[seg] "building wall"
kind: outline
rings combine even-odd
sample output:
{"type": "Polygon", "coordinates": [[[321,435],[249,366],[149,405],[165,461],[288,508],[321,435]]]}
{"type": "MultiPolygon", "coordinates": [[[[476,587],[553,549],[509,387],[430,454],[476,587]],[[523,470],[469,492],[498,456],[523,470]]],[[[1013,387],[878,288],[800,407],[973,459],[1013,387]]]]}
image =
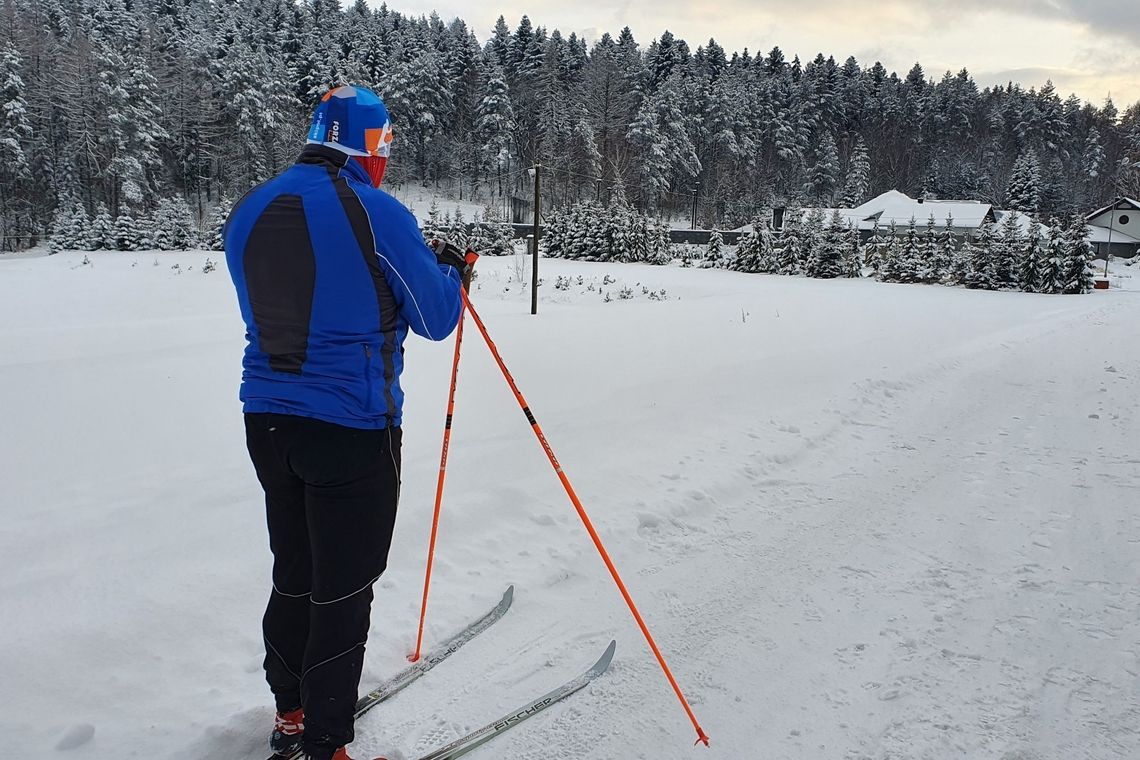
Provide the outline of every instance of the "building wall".
{"type": "Polygon", "coordinates": [[[1108,211],[1090,220],[1089,224],[1107,229],[1109,229],[1111,220],[1111,230],[1124,232],[1134,238],[1140,238],[1140,210],[1130,209],[1117,209],[1110,212],[1108,211]]]}

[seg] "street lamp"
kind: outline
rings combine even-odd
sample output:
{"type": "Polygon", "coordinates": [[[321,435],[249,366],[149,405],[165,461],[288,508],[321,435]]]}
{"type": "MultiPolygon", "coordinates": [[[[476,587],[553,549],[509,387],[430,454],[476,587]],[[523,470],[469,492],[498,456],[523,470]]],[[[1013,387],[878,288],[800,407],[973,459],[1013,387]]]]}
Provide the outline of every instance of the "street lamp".
{"type": "Polygon", "coordinates": [[[1121,165],[1115,174],[1113,186],[1114,195],[1109,210],[1110,218],[1110,222],[1105,262],[1104,276],[1107,280],[1109,271],[1109,263],[1112,255],[1111,250],[1112,239],[1115,217],[1115,207],[1121,198],[1119,194],[1119,185],[1121,176],[1125,170],[1140,168],[1140,161],[1136,161],[1131,163],[1121,165]]]}

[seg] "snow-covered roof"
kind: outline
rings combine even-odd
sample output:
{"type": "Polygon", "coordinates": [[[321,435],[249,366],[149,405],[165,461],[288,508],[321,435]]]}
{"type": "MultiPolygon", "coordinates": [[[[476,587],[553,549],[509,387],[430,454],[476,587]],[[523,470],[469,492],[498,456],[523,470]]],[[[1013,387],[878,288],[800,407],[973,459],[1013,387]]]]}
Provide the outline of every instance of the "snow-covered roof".
{"type": "Polygon", "coordinates": [[[992,205],[977,201],[923,199],[914,199],[897,190],[890,190],[864,203],[852,210],[860,216],[862,220],[871,222],[878,221],[880,226],[889,225],[892,221],[899,225],[909,224],[912,218],[921,223],[927,221],[932,214],[938,223],[944,223],[948,217],[952,218],[954,227],[961,229],[978,228],[985,222],[993,219],[992,205]]]}
{"type": "MultiPolygon", "coordinates": [[[[1095,225],[1088,225],[1089,235],[1088,242],[1097,243],[1109,243],[1110,231],[1108,228],[1095,225]]],[[[1120,229],[1111,230],[1111,242],[1113,245],[1120,244],[1140,244],[1140,239],[1122,232],[1120,229]]]]}
{"type": "Polygon", "coordinates": [[[1092,219],[1103,214],[1111,209],[1131,208],[1140,211],[1140,201],[1126,197],[1116,199],[1113,204],[1107,205],[1087,215],[1086,219],[1092,219]]]}

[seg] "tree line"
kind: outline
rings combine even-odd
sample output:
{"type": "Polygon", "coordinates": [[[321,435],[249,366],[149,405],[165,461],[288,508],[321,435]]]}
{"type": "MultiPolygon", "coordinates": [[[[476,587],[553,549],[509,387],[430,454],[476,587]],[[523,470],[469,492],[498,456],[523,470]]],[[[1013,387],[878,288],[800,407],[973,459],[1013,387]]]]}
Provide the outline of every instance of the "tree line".
{"type": "Polygon", "coordinates": [[[902,76],[878,64],[818,55],[804,62],[773,45],[766,53],[727,51],[712,38],[694,47],[666,30],[645,45],[627,29],[592,42],[535,24],[526,15],[511,27],[502,17],[484,41],[463,20],[409,15],[359,0],[343,8],[337,0],[250,0],[238,4],[206,0],[4,0],[0,13],[0,197],[5,245],[34,243],[45,234],[60,209],[80,209],[90,218],[151,217],[162,201],[183,202],[203,230],[217,205],[286,167],[296,156],[312,107],[329,87],[349,83],[367,84],[385,97],[398,136],[389,182],[428,182],[463,197],[496,203],[530,193],[529,166],[542,163],[545,204],[552,208],[623,197],[637,210],[657,218],[688,214],[695,200],[699,223],[735,227],[772,205],[851,205],[885,190],[985,201],[1049,218],[1106,203],[1116,187],[1140,194],[1140,173],[1122,168],[1140,159],[1140,103],[1120,111],[1110,99],[1096,105],[1057,93],[1052,84],[1027,89],[1016,83],[980,89],[966,70],[931,77],[917,63],[902,76]]]}

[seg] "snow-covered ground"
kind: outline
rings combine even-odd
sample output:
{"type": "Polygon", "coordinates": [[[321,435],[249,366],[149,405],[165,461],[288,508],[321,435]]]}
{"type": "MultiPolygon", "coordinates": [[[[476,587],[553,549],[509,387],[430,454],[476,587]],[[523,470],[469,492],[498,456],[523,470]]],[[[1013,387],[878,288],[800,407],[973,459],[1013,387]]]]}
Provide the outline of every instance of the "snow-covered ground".
{"type": "MultiPolygon", "coordinates": [[[[483,259],[475,300],[713,741],[711,749],[691,747],[695,737],[476,332],[466,340],[428,637],[436,642],[491,605],[510,582],[518,588],[515,607],[493,630],[358,724],[357,756],[397,747],[411,759],[579,673],[614,636],[620,644],[613,670],[586,691],[470,756],[475,760],[991,758],[1005,760],[1140,758],[1140,340],[1140,292],[1124,288],[1077,298],[736,274],[724,271],[544,261],[541,315],[532,317],[512,259],[483,259]]],[[[262,758],[272,708],[262,678],[259,621],[269,581],[260,492],[245,454],[237,389],[243,333],[225,268],[203,275],[203,253],[64,255],[0,260],[0,484],[0,721],[7,755],[16,758],[262,758]]],[[[414,640],[452,345],[409,339],[403,499],[389,571],[378,585],[365,683],[401,669],[414,640]]]]}

